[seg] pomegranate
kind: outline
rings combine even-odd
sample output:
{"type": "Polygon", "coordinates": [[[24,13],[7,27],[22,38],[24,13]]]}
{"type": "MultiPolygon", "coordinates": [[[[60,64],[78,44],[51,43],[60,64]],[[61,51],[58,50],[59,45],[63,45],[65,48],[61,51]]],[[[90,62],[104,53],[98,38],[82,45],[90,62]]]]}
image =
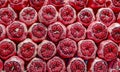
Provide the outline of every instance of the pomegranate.
{"type": "Polygon", "coordinates": [[[47,62],[47,72],[65,72],[66,69],[64,61],[59,57],[56,56],[54,57],[47,62]]]}
{"type": "Polygon", "coordinates": [[[99,57],[107,61],[111,61],[117,58],[118,52],[118,45],[112,41],[110,40],[105,40],[101,42],[99,46],[98,53],[97,51],[98,57],[99,57]]]}
{"type": "Polygon", "coordinates": [[[107,37],[117,43],[120,43],[120,24],[118,23],[114,23],[108,27],[109,37],[107,37]]]}
{"type": "Polygon", "coordinates": [[[88,26],[87,31],[87,38],[94,40],[96,43],[99,43],[104,40],[108,37],[108,33],[107,26],[101,22],[97,21],[93,22],[88,26]]]}
{"type": "Polygon", "coordinates": [[[108,65],[106,61],[101,59],[97,57],[98,58],[93,59],[95,60],[90,60],[88,63],[87,68],[88,66],[88,72],[108,72],[108,65]]]}
{"type": "Polygon", "coordinates": [[[93,22],[95,20],[95,16],[93,12],[92,8],[86,8],[82,9],[78,14],[77,17],[79,22],[81,22],[84,26],[88,27],[92,21],[93,22]]]}
{"type": "Polygon", "coordinates": [[[76,9],[76,11],[80,11],[81,9],[85,8],[89,0],[69,0],[68,2],[72,7],[76,9]]]}
{"type": "Polygon", "coordinates": [[[47,4],[48,0],[29,0],[30,4],[30,6],[31,6],[38,11],[42,8],[41,7],[47,4]]]}
{"type": "Polygon", "coordinates": [[[114,60],[109,63],[109,72],[119,72],[120,70],[120,59],[118,58],[114,60]]]}
{"type": "Polygon", "coordinates": [[[24,40],[25,38],[26,40],[27,34],[27,29],[26,25],[22,22],[18,21],[15,21],[8,26],[7,27],[6,29],[8,38],[16,42],[20,42],[24,40]]]}
{"type": "Polygon", "coordinates": [[[38,48],[37,44],[32,41],[32,40],[28,38],[18,44],[18,51],[17,52],[18,56],[22,58],[26,61],[28,61],[35,57],[37,53],[37,48],[38,48]]]}
{"type": "Polygon", "coordinates": [[[64,25],[68,25],[72,23],[76,20],[76,13],[75,9],[71,6],[69,5],[65,5],[65,6],[60,8],[59,11],[58,17],[59,21],[61,21],[64,25]]]}
{"type": "Polygon", "coordinates": [[[0,58],[4,60],[5,60],[16,54],[16,44],[12,41],[9,39],[2,39],[4,40],[0,41],[0,58]]]}
{"type": "Polygon", "coordinates": [[[63,39],[66,38],[66,30],[67,30],[65,26],[60,22],[56,22],[48,26],[48,35],[50,39],[54,42],[58,42],[58,41],[63,39]]]}
{"type": "Polygon", "coordinates": [[[111,10],[113,9],[107,8],[100,8],[97,13],[96,16],[96,20],[102,22],[107,26],[110,26],[114,21],[115,23],[116,19],[113,11],[111,10]]]}
{"type": "Polygon", "coordinates": [[[53,57],[56,53],[56,47],[54,43],[50,41],[46,40],[45,40],[41,42],[38,47],[38,56],[45,60],[48,60],[53,57]]]}
{"type": "Polygon", "coordinates": [[[77,55],[85,60],[94,59],[96,56],[97,47],[93,40],[87,39],[85,40],[80,40],[78,43],[78,50],[77,55]]]}
{"type": "Polygon", "coordinates": [[[15,20],[17,17],[17,15],[14,10],[10,7],[6,7],[4,8],[0,8],[0,23],[6,26],[10,25],[14,20],[15,22],[15,20]]]}
{"type": "Polygon", "coordinates": [[[35,9],[31,7],[24,7],[20,12],[19,16],[19,20],[23,22],[28,26],[29,26],[36,22],[37,20],[37,13],[35,9]]]}
{"type": "Polygon", "coordinates": [[[59,54],[62,58],[71,58],[76,54],[77,48],[76,42],[74,40],[67,38],[64,39],[60,41],[59,42],[57,46],[57,50],[59,54]]]}
{"type": "Polygon", "coordinates": [[[74,23],[67,26],[67,37],[72,39],[76,41],[77,42],[86,38],[86,28],[81,24],[83,23],[77,22],[74,23]]]}
{"type": "Polygon", "coordinates": [[[87,72],[87,67],[83,59],[81,58],[72,58],[69,63],[67,67],[67,72],[87,72]]]}
{"type": "Polygon", "coordinates": [[[46,25],[47,26],[48,26],[53,23],[57,21],[58,12],[57,12],[56,8],[52,5],[46,5],[44,6],[39,10],[38,15],[39,21],[46,25]]]}
{"type": "Polygon", "coordinates": [[[33,58],[29,63],[27,66],[27,72],[46,72],[46,62],[45,62],[41,59],[37,58],[33,58]]]}
{"type": "Polygon", "coordinates": [[[30,27],[28,33],[31,39],[35,42],[41,42],[41,41],[46,39],[47,33],[47,27],[41,23],[35,23],[31,26],[30,27]]]}
{"type": "Polygon", "coordinates": [[[24,61],[20,58],[16,56],[13,56],[11,57],[5,61],[4,66],[4,71],[7,72],[24,72],[24,61]]]}
{"type": "Polygon", "coordinates": [[[9,0],[9,3],[11,7],[15,10],[18,10],[19,11],[28,5],[28,0],[9,0]]]}

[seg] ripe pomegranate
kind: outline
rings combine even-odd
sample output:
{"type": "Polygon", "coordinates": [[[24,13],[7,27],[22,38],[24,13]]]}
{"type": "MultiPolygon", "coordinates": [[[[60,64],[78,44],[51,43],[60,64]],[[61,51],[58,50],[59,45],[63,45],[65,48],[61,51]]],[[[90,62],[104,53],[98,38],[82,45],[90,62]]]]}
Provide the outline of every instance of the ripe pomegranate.
{"type": "Polygon", "coordinates": [[[93,9],[95,13],[96,13],[99,8],[106,7],[106,4],[107,0],[88,0],[88,2],[87,6],[93,9]]]}
{"type": "Polygon", "coordinates": [[[18,44],[17,49],[18,47],[17,55],[18,53],[18,56],[22,58],[26,61],[28,61],[35,57],[37,53],[37,48],[38,48],[37,44],[32,41],[32,40],[28,38],[18,44]]]}
{"type": "Polygon", "coordinates": [[[106,7],[108,7],[112,9],[115,13],[119,13],[120,11],[120,1],[118,0],[106,0],[106,7]]]}
{"type": "Polygon", "coordinates": [[[97,57],[94,59],[89,61],[87,66],[88,68],[88,72],[108,72],[108,65],[106,61],[101,59],[97,57]]]}
{"type": "Polygon", "coordinates": [[[93,22],[95,20],[95,16],[93,11],[92,8],[86,8],[82,9],[78,14],[77,17],[79,22],[81,22],[84,26],[88,27],[92,21],[93,22]]]}
{"type": "Polygon", "coordinates": [[[48,60],[53,57],[56,53],[56,46],[55,45],[52,41],[44,40],[39,44],[38,49],[38,56],[45,60],[48,60]]]}
{"type": "Polygon", "coordinates": [[[48,26],[53,23],[57,21],[58,12],[57,12],[56,8],[52,5],[44,5],[46,6],[41,6],[43,7],[39,10],[38,15],[39,21],[46,25],[47,26],[48,26]]]}
{"type": "Polygon", "coordinates": [[[59,57],[56,56],[54,57],[47,62],[47,72],[65,72],[66,69],[64,61],[59,57]]]}
{"type": "Polygon", "coordinates": [[[4,39],[5,39],[6,35],[6,30],[4,25],[0,24],[0,41],[4,39]]]}
{"type": "Polygon", "coordinates": [[[68,25],[72,23],[76,20],[76,13],[75,9],[71,6],[69,5],[65,5],[65,6],[60,8],[59,11],[58,17],[59,21],[61,21],[64,25],[68,25]]]}
{"type": "Polygon", "coordinates": [[[83,23],[77,22],[74,23],[67,26],[67,37],[72,39],[76,41],[77,42],[86,38],[86,28],[81,24],[83,23]]]}
{"type": "Polygon", "coordinates": [[[76,11],[80,11],[81,9],[85,8],[89,0],[68,0],[68,2],[72,7],[76,9],[76,11]]]}
{"type": "Polygon", "coordinates": [[[58,42],[58,41],[63,39],[66,38],[66,30],[67,30],[65,26],[60,22],[56,22],[48,26],[48,35],[50,39],[54,42],[58,42]]]}
{"type": "Polygon", "coordinates": [[[119,72],[120,70],[119,71],[120,67],[120,59],[118,58],[114,60],[109,63],[109,70],[107,71],[112,72],[119,72]]]}
{"type": "Polygon", "coordinates": [[[5,61],[4,66],[4,71],[7,72],[24,72],[24,61],[20,58],[16,56],[13,56],[11,57],[5,61]]]}
{"type": "Polygon", "coordinates": [[[45,62],[41,59],[37,58],[33,58],[29,63],[27,66],[27,72],[46,72],[46,62],[45,62]]]}
{"type": "Polygon", "coordinates": [[[114,21],[115,23],[116,19],[114,13],[111,8],[100,8],[97,13],[96,16],[96,20],[102,22],[107,26],[110,26],[114,21]]]}
{"type": "Polygon", "coordinates": [[[62,58],[70,58],[74,57],[75,53],[76,55],[77,47],[76,42],[74,40],[67,38],[64,39],[60,41],[59,42],[57,46],[57,50],[59,54],[62,58]]]}
{"type": "Polygon", "coordinates": [[[17,17],[17,15],[14,10],[10,7],[6,7],[4,8],[0,8],[0,23],[6,26],[10,25],[14,20],[15,22],[15,20],[17,17]]]}
{"type": "Polygon", "coordinates": [[[114,23],[108,27],[109,36],[109,40],[110,39],[117,43],[120,43],[120,24],[118,23],[114,23]]]}
{"type": "Polygon", "coordinates": [[[48,0],[29,0],[30,6],[31,6],[38,11],[42,8],[41,7],[47,4],[48,0]]]}
{"type": "Polygon", "coordinates": [[[12,41],[9,39],[2,39],[4,40],[0,41],[0,58],[4,60],[5,60],[16,54],[16,44],[12,41]]]}
{"type": "Polygon", "coordinates": [[[30,26],[28,33],[31,39],[35,42],[40,42],[46,39],[47,35],[47,27],[41,23],[36,23],[32,24],[32,26],[30,26]]]}
{"type": "Polygon", "coordinates": [[[27,34],[27,29],[26,25],[22,22],[18,21],[15,21],[8,26],[7,27],[6,29],[8,38],[16,42],[20,42],[24,40],[25,38],[26,40],[27,34]]]}
{"type": "Polygon", "coordinates": [[[98,53],[97,51],[98,57],[99,57],[107,61],[111,61],[117,58],[118,54],[118,45],[112,41],[110,40],[105,40],[101,42],[99,46],[98,53]]]}
{"type": "Polygon", "coordinates": [[[81,58],[79,58],[75,57],[77,58],[72,58],[69,63],[67,67],[67,72],[87,72],[87,67],[83,59],[81,58]]]}
{"type": "Polygon", "coordinates": [[[35,9],[31,7],[24,7],[20,12],[19,16],[19,20],[23,22],[28,26],[29,26],[36,22],[37,20],[37,13],[35,9]]]}
{"type": "Polygon", "coordinates": [[[104,40],[108,37],[108,33],[107,26],[101,22],[97,21],[93,22],[88,26],[87,31],[87,38],[94,40],[96,43],[99,43],[104,40]]]}
{"type": "Polygon", "coordinates": [[[52,5],[56,7],[58,9],[64,6],[68,0],[48,0],[48,4],[52,5]]]}
{"type": "Polygon", "coordinates": [[[93,40],[87,39],[85,40],[80,40],[78,43],[78,50],[77,55],[85,60],[92,59],[94,59],[96,57],[97,47],[93,40]]]}
{"type": "Polygon", "coordinates": [[[15,10],[18,10],[19,11],[28,5],[28,0],[9,0],[9,3],[11,7],[15,10]]]}

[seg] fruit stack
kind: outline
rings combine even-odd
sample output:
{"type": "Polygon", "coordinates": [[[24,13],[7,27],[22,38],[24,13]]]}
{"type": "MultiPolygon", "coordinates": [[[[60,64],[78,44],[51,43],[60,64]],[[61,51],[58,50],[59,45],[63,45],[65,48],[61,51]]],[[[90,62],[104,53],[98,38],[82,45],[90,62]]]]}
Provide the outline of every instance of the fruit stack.
{"type": "Polygon", "coordinates": [[[120,72],[120,0],[0,0],[0,72],[120,72]]]}

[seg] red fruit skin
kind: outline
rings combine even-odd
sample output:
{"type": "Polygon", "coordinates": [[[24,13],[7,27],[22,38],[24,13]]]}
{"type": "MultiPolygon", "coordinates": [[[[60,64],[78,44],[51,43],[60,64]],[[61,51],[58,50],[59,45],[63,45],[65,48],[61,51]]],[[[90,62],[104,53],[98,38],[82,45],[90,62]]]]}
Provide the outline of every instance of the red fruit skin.
{"type": "Polygon", "coordinates": [[[96,10],[100,8],[105,7],[106,1],[107,0],[88,0],[88,2],[87,6],[92,8],[92,9],[96,10]]]}
{"type": "Polygon", "coordinates": [[[110,40],[105,40],[101,42],[99,46],[98,53],[97,51],[98,57],[99,57],[107,61],[111,61],[117,58],[118,54],[118,45],[112,41],[110,40]]]}
{"type": "Polygon", "coordinates": [[[59,9],[58,18],[58,20],[64,24],[64,25],[68,25],[72,23],[76,20],[76,13],[75,9],[71,6],[70,5],[66,5],[62,7],[59,9]]]}
{"type": "Polygon", "coordinates": [[[86,38],[86,29],[80,22],[76,22],[67,26],[67,37],[72,39],[77,42],[86,38]]]}
{"type": "Polygon", "coordinates": [[[93,11],[92,8],[83,8],[82,10],[78,12],[77,16],[77,20],[82,23],[85,27],[88,27],[89,26],[91,22],[95,21],[95,16],[93,11]]]}
{"type": "Polygon", "coordinates": [[[65,38],[66,38],[66,30],[67,30],[65,26],[60,22],[56,22],[48,26],[48,35],[51,40],[51,41],[56,42],[57,42],[65,38]]]}
{"type": "Polygon", "coordinates": [[[8,26],[7,26],[6,30],[8,38],[16,42],[20,42],[24,40],[25,38],[26,40],[27,34],[27,29],[26,25],[22,22],[19,21],[15,21],[12,23],[8,26]]]}
{"type": "Polygon", "coordinates": [[[93,60],[89,60],[88,62],[87,69],[88,67],[88,72],[108,72],[108,65],[106,61],[101,59],[97,57],[93,60]]]}
{"type": "Polygon", "coordinates": [[[46,62],[39,58],[34,58],[28,63],[27,68],[27,72],[46,72],[46,62]]]}
{"type": "Polygon", "coordinates": [[[47,35],[47,27],[41,23],[33,23],[35,24],[31,25],[28,31],[28,34],[33,41],[38,43],[39,42],[40,42],[46,39],[47,35]]]}
{"type": "Polygon", "coordinates": [[[38,13],[38,17],[39,21],[47,26],[48,26],[53,23],[57,21],[58,13],[56,9],[53,5],[44,5],[46,6],[42,6],[38,13]]]}
{"type": "Polygon", "coordinates": [[[56,46],[55,45],[52,41],[44,40],[38,45],[38,51],[37,52],[39,57],[40,57],[45,60],[48,60],[54,56],[55,56],[56,52],[56,46]]]}
{"type": "Polygon", "coordinates": [[[87,40],[80,40],[78,43],[78,48],[77,55],[85,60],[94,59],[96,57],[97,47],[94,41],[89,39],[85,39],[87,40]],[[91,47],[90,48],[90,46],[91,46],[91,47]]]}
{"type": "Polygon", "coordinates": [[[0,41],[0,58],[4,60],[6,60],[12,56],[16,54],[16,44],[12,41],[9,39],[2,39],[4,40],[0,41]]]}
{"type": "Polygon", "coordinates": [[[115,0],[107,0],[106,3],[106,7],[107,7],[111,8],[114,12],[115,13],[119,13],[120,11],[120,5],[119,1],[115,0]]]}
{"type": "Polygon", "coordinates": [[[6,7],[8,3],[8,0],[1,0],[0,3],[0,8],[6,7]]]}
{"type": "Polygon", "coordinates": [[[15,10],[19,11],[28,5],[28,0],[16,0],[18,1],[14,0],[9,0],[10,6],[15,10]]]}
{"type": "Polygon", "coordinates": [[[0,58],[0,72],[2,72],[3,68],[3,62],[0,58]]]}
{"type": "Polygon", "coordinates": [[[113,9],[107,8],[100,8],[97,13],[96,16],[96,20],[102,22],[107,26],[109,26],[116,21],[116,18],[113,11],[111,10],[113,9]]]}
{"type": "Polygon", "coordinates": [[[4,25],[0,24],[0,41],[6,38],[6,30],[4,25]]]}
{"type": "Polygon", "coordinates": [[[118,57],[120,60],[120,44],[119,42],[118,49],[118,57]]]}
{"type": "Polygon", "coordinates": [[[66,68],[65,66],[65,62],[59,57],[56,56],[54,57],[47,62],[47,72],[65,72],[66,68]]]}
{"type": "Polygon", "coordinates": [[[15,12],[12,8],[8,6],[9,7],[1,8],[0,9],[0,24],[2,24],[6,26],[10,25],[14,20],[15,22],[16,17],[17,19],[17,14],[15,12]]]}
{"type": "Polygon", "coordinates": [[[63,58],[71,58],[76,54],[77,50],[77,46],[75,41],[71,39],[67,38],[64,39],[60,41],[59,42],[57,46],[57,51],[59,55],[63,58]]]}
{"type": "Polygon", "coordinates": [[[67,67],[67,72],[87,72],[87,67],[83,59],[81,58],[75,57],[77,58],[72,58],[69,63],[67,67]],[[72,65],[73,65],[73,66],[72,67],[72,65]]]}
{"type": "Polygon", "coordinates": [[[115,23],[111,24],[108,28],[109,35],[108,38],[112,40],[117,43],[120,43],[120,24],[118,23],[115,23]]]}
{"type": "Polygon", "coordinates": [[[28,26],[30,26],[37,21],[37,13],[35,9],[31,7],[24,7],[20,12],[19,16],[19,20],[23,22],[28,26]]]}
{"type": "Polygon", "coordinates": [[[108,37],[108,33],[107,26],[101,22],[97,21],[94,22],[93,22],[88,26],[87,30],[86,34],[87,32],[87,38],[91,39],[97,43],[99,43],[104,40],[108,37]]]}
{"type": "Polygon", "coordinates": [[[118,58],[114,60],[109,63],[109,72],[119,72],[120,70],[119,71],[120,67],[120,59],[118,58]]]}
{"type": "Polygon", "coordinates": [[[69,0],[48,0],[48,4],[52,5],[56,7],[58,9],[64,6],[68,1],[69,0]]]}
{"type": "Polygon", "coordinates": [[[72,7],[76,9],[76,11],[80,11],[81,9],[85,8],[89,0],[69,0],[68,2],[72,7]]]}
{"type": "Polygon", "coordinates": [[[29,0],[30,6],[31,6],[38,11],[42,8],[41,7],[47,4],[48,0],[29,0]]]}
{"type": "Polygon", "coordinates": [[[26,61],[29,61],[36,56],[37,52],[37,48],[38,48],[37,44],[32,41],[32,40],[28,38],[23,41],[19,43],[17,47],[18,47],[17,55],[26,61]]]}
{"type": "Polygon", "coordinates": [[[13,56],[11,57],[4,62],[4,71],[7,72],[24,72],[24,61],[20,58],[16,56],[13,56]]]}
{"type": "Polygon", "coordinates": [[[118,23],[120,23],[120,13],[118,13],[117,20],[118,23]]]}

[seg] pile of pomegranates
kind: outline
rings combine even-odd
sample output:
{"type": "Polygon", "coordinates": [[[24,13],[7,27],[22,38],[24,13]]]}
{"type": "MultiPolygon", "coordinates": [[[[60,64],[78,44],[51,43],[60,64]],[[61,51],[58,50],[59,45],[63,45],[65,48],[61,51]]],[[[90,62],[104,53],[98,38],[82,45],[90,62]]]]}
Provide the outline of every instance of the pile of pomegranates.
{"type": "Polygon", "coordinates": [[[0,72],[120,72],[120,0],[0,0],[0,72]]]}

